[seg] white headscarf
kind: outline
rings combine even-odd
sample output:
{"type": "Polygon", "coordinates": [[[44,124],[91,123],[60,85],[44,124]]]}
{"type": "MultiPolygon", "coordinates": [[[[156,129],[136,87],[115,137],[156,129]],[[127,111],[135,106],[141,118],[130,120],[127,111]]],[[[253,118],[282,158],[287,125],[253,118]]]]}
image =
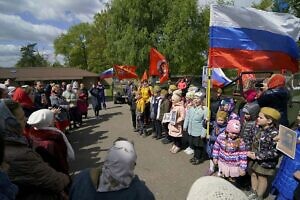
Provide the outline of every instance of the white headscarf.
{"type": "Polygon", "coordinates": [[[102,192],[117,191],[129,187],[134,177],[134,170],[137,157],[133,144],[131,142],[124,140],[115,142],[108,152],[106,159],[102,168],[102,172],[99,178],[99,185],[97,191],[102,192]]]}
{"type": "Polygon", "coordinates": [[[27,123],[32,126],[36,129],[41,130],[50,130],[58,132],[62,135],[64,141],[67,147],[67,153],[68,159],[73,160],[75,159],[75,154],[73,149],[67,138],[63,132],[58,129],[54,127],[50,127],[53,125],[54,117],[54,113],[51,111],[47,109],[40,109],[40,110],[33,112],[29,117],[27,123]]]}
{"type": "Polygon", "coordinates": [[[211,176],[205,176],[196,180],[191,187],[187,197],[187,200],[220,200],[224,199],[229,200],[245,200],[249,199],[247,197],[244,193],[229,182],[223,179],[223,178],[211,176]]]}

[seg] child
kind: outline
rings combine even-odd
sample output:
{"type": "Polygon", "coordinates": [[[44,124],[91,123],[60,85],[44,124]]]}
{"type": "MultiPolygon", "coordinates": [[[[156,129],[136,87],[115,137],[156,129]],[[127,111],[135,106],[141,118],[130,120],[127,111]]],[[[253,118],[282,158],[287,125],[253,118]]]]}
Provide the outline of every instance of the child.
{"type": "Polygon", "coordinates": [[[227,125],[225,131],[218,136],[213,148],[213,158],[214,164],[218,165],[219,171],[219,175],[224,177],[229,178],[229,180],[234,182],[236,177],[245,175],[245,173],[247,166],[247,153],[245,150],[245,145],[243,141],[239,136],[241,126],[239,120],[230,120],[227,125]]]}
{"type": "Polygon", "coordinates": [[[145,107],[145,102],[140,93],[141,92],[137,92],[136,97],[137,101],[136,99],[136,111],[137,127],[138,131],[140,135],[141,135],[145,134],[146,136],[146,133],[144,125],[144,121],[145,107]]]}
{"type": "Polygon", "coordinates": [[[279,157],[279,153],[276,148],[276,143],[274,137],[278,135],[278,130],[277,125],[280,118],[280,113],[273,108],[267,107],[263,107],[260,111],[259,116],[257,119],[257,124],[259,127],[256,132],[252,146],[252,150],[247,152],[247,156],[253,160],[251,176],[251,181],[252,191],[248,198],[254,198],[263,199],[263,196],[267,188],[268,184],[267,182],[268,176],[274,176],[276,167],[279,157]]]}
{"type": "Polygon", "coordinates": [[[130,95],[128,97],[128,102],[127,102],[130,107],[131,115],[133,130],[134,132],[138,132],[138,130],[136,124],[136,98],[137,88],[134,86],[132,91],[130,95]]]}
{"type": "Polygon", "coordinates": [[[243,108],[242,111],[243,118],[242,121],[241,137],[245,143],[246,149],[248,151],[252,150],[251,149],[252,144],[254,136],[256,136],[251,133],[256,133],[251,129],[255,128],[256,122],[256,120],[260,111],[260,107],[259,106],[256,102],[251,102],[253,103],[246,103],[243,108]]]}
{"type": "Polygon", "coordinates": [[[157,128],[155,129],[157,130],[156,135],[156,139],[158,140],[162,138],[162,133],[163,131],[166,135],[168,133],[167,129],[165,127],[162,123],[163,118],[164,114],[169,112],[170,108],[170,102],[167,98],[167,90],[163,89],[160,93],[160,98],[158,106],[157,117],[156,121],[155,119],[155,124],[157,128]]]}
{"type": "Polygon", "coordinates": [[[153,92],[153,96],[151,96],[150,101],[150,118],[152,123],[153,131],[154,132],[152,138],[157,138],[158,134],[162,135],[161,134],[162,129],[161,127],[161,123],[158,124],[156,120],[157,120],[158,111],[159,107],[159,103],[161,98],[160,96],[161,88],[158,86],[154,86],[153,92]]]}
{"type": "Polygon", "coordinates": [[[184,121],[183,130],[188,130],[188,134],[190,135],[190,145],[193,150],[194,148],[194,156],[190,161],[193,165],[197,165],[201,163],[204,159],[203,158],[204,148],[203,150],[204,144],[201,138],[205,138],[206,132],[202,125],[204,119],[205,120],[207,116],[207,107],[203,106],[203,104],[204,94],[200,92],[196,92],[194,95],[193,102],[193,107],[191,107],[187,110],[185,119],[184,121]]]}
{"type": "Polygon", "coordinates": [[[295,156],[294,160],[287,156],[284,156],[281,162],[279,169],[275,178],[273,182],[273,187],[272,185],[273,190],[277,191],[278,195],[277,194],[277,199],[282,200],[293,200],[293,196],[296,200],[296,197],[300,198],[300,194],[298,194],[298,196],[294,196],[294,191],[296,193],[297,184],[299,189],[300,185],[300,153],[300,111],[299,111],[297,119],[298,122],[298,126],[296,130],[298,140],[297,143],[295,156]],[[298,179],[297,181],[297,177],[298,175],[298,179]]]}
{"type": "Polygon", "coordinates": [[[181,146],[182,132],[182,127],[185,115],[185,110],[183,104],[182,100],[181,102],[181,97],[182,93],[181,90],[176,90],[177,91],[174,91],[171,100],[172,98],[172,107],[170,112],[176,113],[176,116],[174,124],[173,124],[170,122],[168,126],[169,131],[169,135],[172,137],[174,144],[173,143],[171,150],[170,148],[171,153],[176,153],[180,150],[181,146]]]}
{"type": "Polygon", "coordinates": [[[155,85],[153,89],[153,94],[150,98],[150,102],[149,100],[150,106],[150,117],[152,129],[153,134],[153,138],[156,138],[154,137],[156,133],[155,127],[156,129],[155,124],[155,120],[157,116],[158,104],[160,97],[160,92],[161,90],[159,86],[157,85],[155,85]]]}
{"type": "MultiPolygon", "coordinates": [[[[189,143],[191,135],[185,132],[182,134],[184,134],[183,139],[183,145],[184,147],[188,145],[188,147],[183,151],[187,154],[190,155],[194,153],[194,151],[191,147],[191,144],[189,143]]],[[[185,110],[186,114],[188,110],[189,109],[193,107],[193,100],[195,92],[193,91],[188,91],[186,94],[185,110]]]]}
{"type": "Polygon", "coordinates": [[[226,98],[222,100],[220,104],[219,110],[224,111],[228,113],[228,120],[230,120],[234,119],[239,120],[239,116],[235,113],[234,112],[235,106],[234,99],[232,98],[226,98]]]}
{"type": "MultiPolygon", "coordinates": [[[[212,124],[212,131],[209,137],[208,142],[206,148],[207,153],[209,158],[210,158],[210,167],[208,173],[207,171],[207,175],[212,175],[215,171],[215,166],[213,162],[212,151],[213,153],[213,147],[216,140],[220,133],[222,133],[225,131],[227,123],[227,112],[223,111],[218,111],[216,115],[216,122],[215,120],[212,124]]],[[[205,124],[206,126],[206,123],[205,124]]]]}

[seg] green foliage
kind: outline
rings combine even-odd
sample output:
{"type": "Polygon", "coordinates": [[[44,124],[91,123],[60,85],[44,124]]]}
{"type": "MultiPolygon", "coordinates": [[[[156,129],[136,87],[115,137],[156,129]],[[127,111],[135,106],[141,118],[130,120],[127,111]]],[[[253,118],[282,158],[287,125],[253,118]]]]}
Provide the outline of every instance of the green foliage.
{"type": "Polygon", "coordinates": [[[113,0],[104,11],[95,15],[93,24],[80,24],[70,28],[67,33],[60,35],[54,42],[55,53],[60,54],[65,56],[65,64],[74,67],[79,67],[98,72],[100,72],[115,65],[134,65],[138,67],[137,73],[142,74],[149,66],[149,52],[151,47],[155,47],[166,57],[170,64],[170,69],[172,74],[200,73],[202,67],[206,61],[206,57],[208,45],[209,8],[203,8],[201,13],[197,10],[197,0],[167,0],[163,1],[157,0],[113,0]],[[86,40],[83,45],[80,35],[84,35],[86,40]],[[84,57],[84,51],[86,55],[87,66],[84,57]]]}
{"type": "Polygon", "coordinates": [[[91,70],[89,64],[88,60],[89,58],[89,45],[91,42],[90,38],[91,32],[91,26],[87,23],[82,23],[72,27],[69,29],[67,34],[62,34],[58,37],[55,39],[54,44],[55,53],[56,55],[60,54],[65,56],[65,64],[74,67],[78,67],[84,69],[91,70]]]}
{"type": "Polygon", "coordinates": [[[300,1],[298,0],[284,0],[289,4],[290,8],[290,12],[296,16],[300,18],[300,1]]]}
{"type": "Polygon", "coordinates": [[[252,6],[252,7],[257,9],[264,10],[271,9],[273,2],[273,0],[261,0],[261,2],[256,4],[254,2],[252,6]]]}
{"type": "Polygon", "coordinates": [[[16,63],[16,67],[43,67],[50,66],[50,64],[35,48],[37,44],[38,43],[34,43],[21,47],[20,52],[21,50],[21,56],[20,60],[16,63]]]}

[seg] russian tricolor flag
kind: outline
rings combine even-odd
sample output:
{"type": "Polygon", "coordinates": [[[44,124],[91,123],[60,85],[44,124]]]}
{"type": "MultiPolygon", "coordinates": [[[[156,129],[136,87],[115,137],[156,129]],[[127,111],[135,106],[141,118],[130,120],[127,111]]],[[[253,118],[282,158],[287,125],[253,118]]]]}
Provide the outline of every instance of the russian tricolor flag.
{"type": "Polygon", "coordinates": [[[100,74],[100,79],[110,78],[114,77],[113,76],[114,71],[113,68],[111,68],[106,70],[100,74]]]}
{"type": "Polygon", "coordinates": [[[298,71],[299,50],[296,43],[299,39],[300,31],[300,19],[288,14],[267,12],[250,8],[236,8],[227,6],[211,5],[210,28],[210,39],[209,62],[209,67],[224,68],[236,68],[256,71],[261,70],[277,70],[286,69],[294,72],[298,71]]]}

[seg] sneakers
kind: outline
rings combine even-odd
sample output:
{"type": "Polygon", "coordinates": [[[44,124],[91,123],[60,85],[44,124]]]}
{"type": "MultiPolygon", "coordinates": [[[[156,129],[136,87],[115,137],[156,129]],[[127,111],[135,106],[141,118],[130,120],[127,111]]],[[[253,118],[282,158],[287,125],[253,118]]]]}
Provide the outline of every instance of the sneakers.
{"type": "Polygon", "coordinates": [[[189,147],[185,149],[184,152],[188,155],[194,154],[194,150],[189,147]]]}

